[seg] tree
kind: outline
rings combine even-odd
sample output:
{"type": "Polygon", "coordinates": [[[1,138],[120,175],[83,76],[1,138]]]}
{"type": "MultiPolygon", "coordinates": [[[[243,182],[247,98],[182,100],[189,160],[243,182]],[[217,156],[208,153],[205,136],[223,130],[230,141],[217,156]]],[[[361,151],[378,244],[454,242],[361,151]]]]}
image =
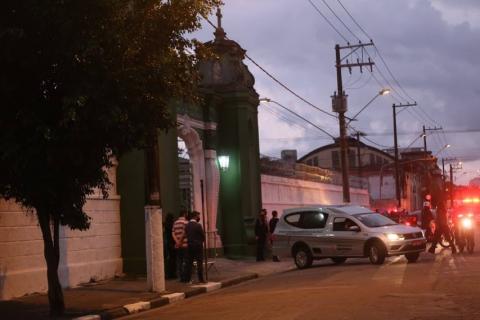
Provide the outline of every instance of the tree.
{"type": "Polygon", "coordinates": [[[112,160],[131,150],[146,147],[158,128],[167,130],[175,122],[165,106],[173,97],[194,98],[194,89],[198,74],[195,68],[197,57],[187,53],[197,44],[186,35],[200,27],[200,16],[209,14],[214,6],[219,5],[218,0],[6,0],[0,3],[0,188],[0,196],[13,200],[36,213],[44,241],[44,254],[47,266],[48,292],[51,315],[63,314],[64,308],[63,294],[58,276],[60,225],[82,230],[89,229],[90,219],[83,209],[87,197],[98,187],[106,197],[109,183],[106,171],[112,164],[112,160]]]}

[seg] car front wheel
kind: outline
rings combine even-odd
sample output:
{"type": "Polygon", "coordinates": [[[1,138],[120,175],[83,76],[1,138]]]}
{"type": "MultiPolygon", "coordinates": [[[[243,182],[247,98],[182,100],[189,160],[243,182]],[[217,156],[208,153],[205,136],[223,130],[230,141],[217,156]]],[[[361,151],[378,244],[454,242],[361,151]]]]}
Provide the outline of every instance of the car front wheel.
{"type": "Polygon", "coordinates": [[[294,253],[294,259],[296,266],[300,269],[304,269],[309,267],[312,265],[313,259],[312,255],[310,251],[307,247],[302,246],[302,247],[297,248],[294,253]]]}
{"type": "Polygon", "coordinates": [[[419,252],[415,252],[413,253],[409,253],[405,254],[405,256],[409,263],[415,263],[418,259],[420,255],[420,253],[419,252]]]}
{"type": "Polygon", "coordinates": [[[368,249],[368,253],[369,259],[372,264],[379,265],[383,264],[385,260],[386,256],[386,250],[383,244],[379,242],[374,242],[376,243],[371,244],[368,249]]]}

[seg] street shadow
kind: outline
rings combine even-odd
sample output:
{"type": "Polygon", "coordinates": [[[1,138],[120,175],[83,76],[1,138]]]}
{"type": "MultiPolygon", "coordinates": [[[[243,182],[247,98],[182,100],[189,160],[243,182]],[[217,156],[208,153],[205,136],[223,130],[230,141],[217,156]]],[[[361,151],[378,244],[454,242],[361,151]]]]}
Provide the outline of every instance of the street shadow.
{"type": "Polygon", "coordinates": [[[48,303],[46,304],[28,303],[16,300],[8,300],[4,301],[0,301],[0,309],[1,319],[30,320],[50,320],[54,319],[59,320],[73,319],[79,317],[89,314],[94,311],[98,313],[98,310],[81,310],[69,308],[67,306],[67,309],[62,317],[56,317],[54,318],[50,317],[48,303]]]}

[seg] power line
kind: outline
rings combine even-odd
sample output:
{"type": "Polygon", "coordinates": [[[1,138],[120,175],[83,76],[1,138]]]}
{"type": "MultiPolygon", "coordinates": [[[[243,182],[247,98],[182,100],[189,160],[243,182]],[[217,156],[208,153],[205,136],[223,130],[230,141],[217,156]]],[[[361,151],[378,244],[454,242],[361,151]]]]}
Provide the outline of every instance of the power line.
{"type": "Polygon", "coordinates": [[[337,116],[326,111],[318,107],[295,92],[284,84],[279,80],[276,78],[264,68],[261,66],[249,56],[245,53],[245,57],[266,74],[273,80],[281,86],[286,90],[299,99],[317,110],[327,115],[336,119],[338,117],[337,116]]]}
{"type": "Polygon", "coordinates": [[[336,13],[329,5],[325,0],[321,0],[330,11],[340,22],[353,36],[354,37],[360,42],[361,42],[361,39],[350,29],[336,13]]]}
{"type": "Polygon", "coordinates": [[[424,134],[421,134],[417,136],[406,148],[409,148],[410,147],[417,141],[424,136],[422,135],[424,134]]]}
{"type": "MultiPolygon", "coordinates": [[[[368,135],[369,134],[363,133],[362,138],[379,147],[384,148],[391,148],[388,146],[386,146],[378,143],[366,137],[366,135],[368,135]]],[[[358,133],[362,133],[362,132],[358,130],[354,127],[350,125],[349,126],[348,128],[351,132],[352,130],[354,134],[358,133]]]]}
{"type": "Polygon", "coordinates": [[[293,114],[299,118],[303,120],[312,126],[316,128],[332,138],[333,139],[335,139],[335,137],[327,131],[323,129],[304,117],[288,108],[278,102],[274,100],[269,99],[265,99],[266,102],[271,102],[275,104],[285,110],[293,114]]]}
{"type": "MultiPolygon", "coordinates": [[[[290,93],[308,105],[312,107],[318,111],[336,119],[337,119],[337,116],[329,112],[324,110],[301,96],[279,80],[263,67],[252,58],[249,55],[245,54],[245,57],[250,61],[258,68],[262,71],[269,77],[273,80],[283,88],[290,93]]],[[[204,17],[204,18],[214,29],[218,28],[207,18],[209,17],[204,17]]],[[[225,36],[226,40],[227,39],[229,38],[225,36]]]]}
{"type": "Polygon", "coordinates": [[[391,146],[388,146],[380,144],[364,136],[362,138],[382,148],[391,148],[391,146]]]}
{"type": "Polygon", "coordinates": [[[278,118],[279,119],[292,125],[304,130],[312,130],[312,128],[301,124],[297,122],[290,117],[289,117],[281,112],[282,111],[277,110],[272,107],[268,105],[265,105],[265,110],[271,114],[272,114],[278,118]]]}
{"type": "Polygon", "coordinates": [[[345,42],[349,43],[349,40],[336,28],[333,24],[320,10],[311,0],[307,0],[314,8],[317,12],[317,13],[321,15],[324,19],[336,33],[340,35],[340,36],[345,42]]]}
{"type": "Polygon", "coordinates": [[[371,38],[369,35],[354,18],[346,8],[340,0],[337,0],[337,1],[345,11],[352,20],[356,25],[364,34],[367,38],[367,39],[372,40],[372,36],[371,38]]]}
{"type": "Polygon", "coordinates": [[[380,58],[387,70],[390,75],[394,81],[398,86],[403,93],[409,98],[413,101],[415,101],[403,88],[391,71],[388,65],[383,57],[381,53],[376,45],[374,45],[374,48],[377,52],[380,58]]]}
{"type": "MultiPolygon", "coordinates": [[[[413,101],[415,101],[406,91],[394,75],[379,49],[375,44],[374,46],[375,50],[390,76],[405,96],[413,101]]],[[[368,39],[373,42],[373,39],[357,21],[349,11],[343,4],[340,0],[337,1],[351,19],[355,25],[359,28],[368,39]]],[[[361,40],[352,32],[351,32],[350,28],[346,27],[360,42],[361,40]]],[[[338,15],[334,14],[341,22],[345,27],[345,23],[338,18],[338,15]]],[[[332,12],[331,7],[326,4],[327,6],[332,12]]],[[[394,86],[391,86],[392,90],[395,90],[394,86]]],[[[321,0],[324,2],[325,4],[325,0],[321,0]]],[[[378,66],[376,70],[379,70],[378,66]]],[[[368,52],[366,53],[370,56],[368,52]]],[[[388,79],[387,82],[388,84],[388,79]]],[[[407,100],[409,99],[404,99],[407,100]]]]}

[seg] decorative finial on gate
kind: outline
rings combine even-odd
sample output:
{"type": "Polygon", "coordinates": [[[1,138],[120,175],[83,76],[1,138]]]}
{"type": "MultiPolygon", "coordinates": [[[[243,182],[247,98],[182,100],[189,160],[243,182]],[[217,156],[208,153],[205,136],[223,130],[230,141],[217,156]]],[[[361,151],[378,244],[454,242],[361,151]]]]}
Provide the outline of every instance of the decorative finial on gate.
{"type": "Polygon", "coordinates": [[[222,28],[221,24],[221,20],[223,16],[221,12],[220,6],[218,7],[217,8],[217,13],[216,11],[217,21],[217,28],[220,29],[222,28]]]}
{"type": "Polygon", "coordinates": [[[217,40],[221,40],[225,39],[226,34],[222,27],[222,18],[223,16],[221,12],[220,5],[217,9],[216,15],[217,17],[217,27],[215,33],[214,33],[216,41],[217,40]]]}

